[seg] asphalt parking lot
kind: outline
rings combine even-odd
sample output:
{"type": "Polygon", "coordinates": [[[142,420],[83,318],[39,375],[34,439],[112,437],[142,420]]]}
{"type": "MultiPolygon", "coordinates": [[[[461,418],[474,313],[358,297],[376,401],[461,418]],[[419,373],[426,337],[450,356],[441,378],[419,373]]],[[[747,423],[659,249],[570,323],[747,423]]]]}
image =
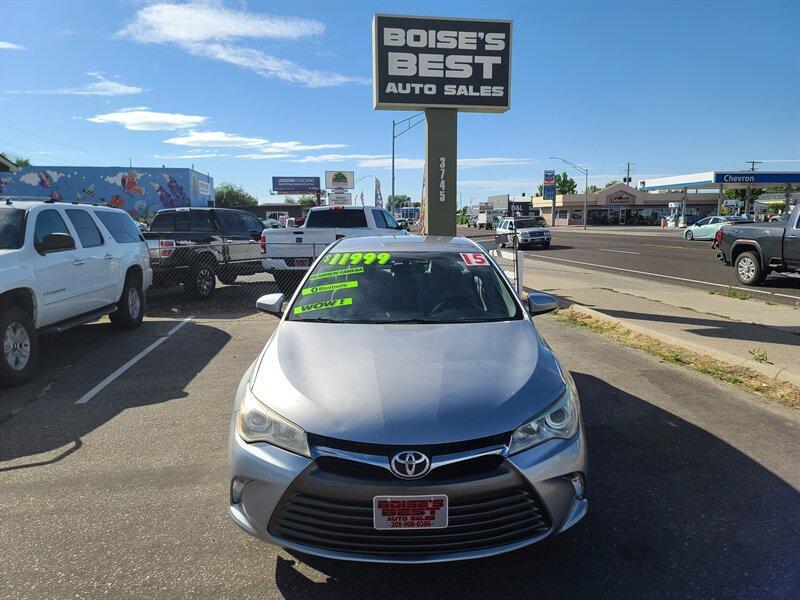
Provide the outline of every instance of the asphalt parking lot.
{"type": "MultiPolygon", "coordinates": [[[[230,405],[239,379],[273,330],[277,320],[241,305],[239,311],[165,304],[136,331],[115,332],[103,321],[45,340],[40,374],[25,387],[0,391],[0,598],[192,597],[235,598],[614,597],[620,598],[799,597],[800,579],[796,565],[800,550],[800,459],[797,452],[800,421],[796,412],[766,404],[758,397],[667,364],[587,332],[563,327],[549,317],[538,318],[542,333],[574,375],[580,392],[590,452],[589,513],[583,522],[561,536],[508,555],[477,561],[429,566],[385,566],[331,561],[289,553],[250,538],[229,521],[227,514],[226,448],[230,405]]],[[[488,376],[477,369],[464,377],[488,376]]]]}

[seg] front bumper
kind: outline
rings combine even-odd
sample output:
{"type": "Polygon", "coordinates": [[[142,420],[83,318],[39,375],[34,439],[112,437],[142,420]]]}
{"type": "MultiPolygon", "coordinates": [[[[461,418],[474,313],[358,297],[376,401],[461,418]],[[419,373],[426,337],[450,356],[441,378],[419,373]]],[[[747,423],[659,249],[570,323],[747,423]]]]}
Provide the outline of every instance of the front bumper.
{"type": "Polygon", "coordinates": [[[407,481],[374,471],[369,474],[320,459],[308,459],[266,444],[247,444],[237,436],[233,420],[230,438],[230,479],[239,478],[247,482],[236,502],[229,501],[229,513],[234,522],[251,535],[286,548],[323,557],[367,562],[428,563],[485,557],[521,548],[568,529],[582,518],[587,510],[587,500],[577,496],[572,482],[564,476],[574,473],[586,474],[586,444],[582,427],[570,440],[552,440],[508,458],[497,457],[494,464],[477,466],[480,459],[461,463],[463,471],[450,477],[431,473],[422,479],[407,481]],[[398,545],[398,535],[421,532],[379,532],[363,525],[367,520],[366,502],[376,495],[447,494],[450,499],[450,514],[463,514],[464,506],[482,506],[477,498],[499,499],[509,486],[516,487],[530,499],[520,505],[533,513],[492,515],[495,521],[492,525],[475,515],[464,517],[469,523],[435,531],[459,540],[468,534],[484,535],[480,528],[502,529],[497,542],[470,538],[467,543],[444,543],[432,529],[420,534],[436,540],[415,550],[415,543],[398,545]],[[343,525],[341,530],[332,530],[337,515],[350,522],[360,518],[361,525],[343,525]],[[288,510],[295,521],[286,528],[283,520],[288,510]],[[319,512],[328,505],[336,506],[336,512],[329,514],[319,512]],[[293,501],[305,506],[305,513],[297,513],[293,501]],[[362,535],[345,533],[358,526],[362,535]],[[381,540],[381,536],[388,533],[394,537],[381,540]]]}
{"type": "Polygon", "coordinates": [[[303,260],[307,260],[308,264],[304,266],[295,266],[294,262],[298,258],[262,258],[261,261],[264,272],[273,273],[276,271],[306,271],[313,262],[315,258],[311,257],[299,257],[303,260]]]}
{"type": "Polygon", "coordinates": [[[551,236],[543,236],[539,237],[520,238],[520,245],[540,245],[551,242],[551,236]]]}

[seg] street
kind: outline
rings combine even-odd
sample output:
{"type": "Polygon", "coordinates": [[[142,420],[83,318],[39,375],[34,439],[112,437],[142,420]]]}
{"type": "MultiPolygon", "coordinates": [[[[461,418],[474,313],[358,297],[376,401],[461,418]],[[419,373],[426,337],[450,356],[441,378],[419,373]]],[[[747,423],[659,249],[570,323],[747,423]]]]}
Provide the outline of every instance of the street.
{"type": "MultiPolygon", "coordinates": [[[[772,273],[761,286],[744,287],[737,281],[732,267],[727,267],[716,259],[716,253],[708,240],[689,241],[683,238],[680,230],[662,230],[658,228],[637,228],[630,231],[620,227],[605,231],[601,228],[590,229],[585,232],[577,228],[557,227],[551,229],[553,240],[549,250],[533,249],[528,253],[538,259],[588,267],[594,270],[606,270],[628,275],[706,289],[721,286],[735,286],[754,296],[779,302],[793,303],[800,300],[800,278],[792,278],[772,273]]],[[[473,236],[494,233],[459,226],[458,234],[473,236]]]]}
{"type": "Polygon", "coordinates": [[[573,373],[580,392],[590,454],[588,517],[565,534],[512,554],[478,561],[422,566],[389,566],[331,561],[291,554],[250,538],[227,519],[226,447],[230,407],[239,379],[275,327],[275,318],[250,312],[239,314],[195,316],[81,405],[75,402],[173,329],[186,317],[148,319],[141,329],[109,336],[107,322],[89,325],[45,341],[41,374],[23,388],[0,390],[0,519],[1,598],[191,597],[343,598],[506,597],[797,597],[800,591],[796,559],[800,552],[800,461],[796,452],[800,423],[796,411],[766,404],[756,396],[668,364],[594,334],[560,325],[549,317],[536,318],[544,336],[573,373]]]}

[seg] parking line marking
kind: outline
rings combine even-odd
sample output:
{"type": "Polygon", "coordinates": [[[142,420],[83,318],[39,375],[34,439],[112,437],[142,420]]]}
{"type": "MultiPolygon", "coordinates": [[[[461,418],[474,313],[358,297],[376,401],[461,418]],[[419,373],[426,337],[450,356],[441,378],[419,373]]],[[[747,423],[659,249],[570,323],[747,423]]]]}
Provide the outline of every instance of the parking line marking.
{"type": "Polygon", "coordinates": [[[83,404],[87,402],[108,385],[137,362],[143,358],[167,339],[193,318],[191,315],[183,320],[175,326],[165,335],[157,340],[117,369],[95,386],[88,392],[75,402],[75,404],[83,404]]]}
{"type": "Polygon", "coordinates": [[[608,249],[599,248],[596,250],[602,251],[618,253],[631,254],[638,255],[642,254],[641,252],[629,251],[620,250],[608,249]]]}
{"type": "Polygon", "coordinates": [[[725,288],[732,288],[748,292],[752,292],[797,300],[798,296],[791,295],[756,289],[697,280],[642,271],[579,261],[553,257],[545,257],[538,254],[533,258],[545,260],[552,260],[602,268],[663,278],[725,288]]]}

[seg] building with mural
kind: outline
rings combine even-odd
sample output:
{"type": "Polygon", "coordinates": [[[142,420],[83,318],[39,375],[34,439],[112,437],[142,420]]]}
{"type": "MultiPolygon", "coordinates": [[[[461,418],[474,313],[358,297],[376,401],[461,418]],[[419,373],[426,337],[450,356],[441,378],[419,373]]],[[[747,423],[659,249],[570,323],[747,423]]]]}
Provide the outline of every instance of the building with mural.
{"type": "Polygon", "coordinates": [[[189,206],[213,206],[214,200],[213,178],[188,168],[156,168],[29,166],[0,174],[0,196],[36,199],[50,199],[61,202],[80,202],[106,205],[125,210],[136,220],[149,222],[159,209],[189,206]]]}

